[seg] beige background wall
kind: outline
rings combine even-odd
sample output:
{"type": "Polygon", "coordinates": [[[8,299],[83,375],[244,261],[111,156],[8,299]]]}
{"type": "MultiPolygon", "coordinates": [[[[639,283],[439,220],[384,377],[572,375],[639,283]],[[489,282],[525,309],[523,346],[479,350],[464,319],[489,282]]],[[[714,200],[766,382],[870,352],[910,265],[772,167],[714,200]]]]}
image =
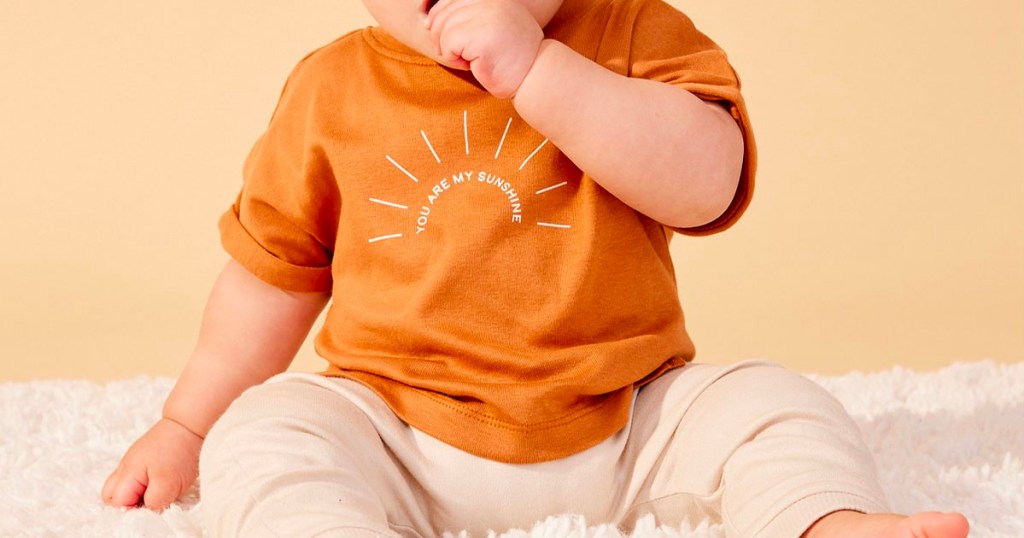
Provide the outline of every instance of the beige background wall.
{"type": "MultiPolygon", "coordinates": [[[[896,363],[927,370],[959,360],[1024,360],[1024,6],[1019,0],[886,2],[704,0],[675,2],[728,51],[743,80],[760,143],[761,166],[756,201],[744,220],[727,234],[705,239],[678,238],[674,245],[688,318],[703,361],[722,362],[751,357],[771,358],[800,370],[830,373],[887,368],[896,363]]],[[[226,258],[219,247],[214,223],[239,188],[241,161],[269,118],[285,76],[302,54],[370,21],[355,0],[287,2],[168,2],[12,0],[0,4],[0,325],[0,380],[61,377],[103,380],[140,374],[175,375],[193,345],[206,293],[226,258]]],[[[321,364],[307,347],[295,367],[316,370],[321,364]]]]}

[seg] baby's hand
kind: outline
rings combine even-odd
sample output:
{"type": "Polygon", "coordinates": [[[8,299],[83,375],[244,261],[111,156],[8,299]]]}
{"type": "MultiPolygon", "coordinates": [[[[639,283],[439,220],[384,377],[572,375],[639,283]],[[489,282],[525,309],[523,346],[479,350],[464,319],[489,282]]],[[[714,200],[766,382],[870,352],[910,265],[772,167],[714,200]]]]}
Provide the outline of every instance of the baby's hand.
{"type": "Polygon", "coordinates": [[[162,510],[190,488],[198,476],[198,462],[202,439],[179,424],[162,418],[130,447],[115,470],[106,481],[101,492],[102,499],[106,504],[114,506],[135,506],[143,503],[149,509],[162,510]]]}
{"type": "Polygon", "coordinates": [[[444,63],[450,66],[470,70],[483,87],[498,98],[513,97],[532,66],[544,37],[543,30],[533,16],[520,2],[511,0],[441,0],[430,11],[426,20],[426,25],[444,63]]]}

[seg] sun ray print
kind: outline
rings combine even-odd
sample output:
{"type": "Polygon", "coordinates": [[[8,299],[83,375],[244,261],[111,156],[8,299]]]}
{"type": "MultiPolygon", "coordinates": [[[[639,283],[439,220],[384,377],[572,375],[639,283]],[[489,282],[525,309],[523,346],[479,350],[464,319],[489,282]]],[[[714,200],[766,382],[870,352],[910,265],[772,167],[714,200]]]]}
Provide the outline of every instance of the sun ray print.
{"type": "Polygon", "coordinates": [[[549,140],[546,137],[543,142],[526,158],[520,166],[518,170],[522,170],[531,159],[547,144],[549,140]]]}
{"type": "Polygon", "coordinates": [[[407,210],[410,208],[407,206],[374,198],[369,198],[369,201],[375,203],[392,207],[405,210],[407,210]]]}
{"type": "MultiPolygon", "coordinates": [[[[441,205],[435,206],[438,200],[454,196],[446,193],[461,191],[467,185],[479,185],[497,190],[511,209],[510,223],[524,223],[525,205],[521,196],[533,190],[533,196],[540,196],[570,186],[570,181],[551,182],[546,186],[537,179],[530,179],[521,175],[507,179],[508,172],[515,176],[515,161],[522,157],[506,152],[505,158],[508,162],[495,168],[466,159],[465,163],[453,162],[451,146],[458,147],[456,126],[452,125],[451,133],[433,131],[430,136],[425,129],[416,129],[437,165],[442,163],[441,153],[446,154],[444,168],[440,174],[424,155],[400,157],[409,169],[389,154],[384,156],[392,166],[419,186],[400,187],[411,190],[367,197],[368,204],[387,207],[379,211],[409,211],[410,219],[402,228],[370,237],[368,243],[379,243],[402,238],[407,241],[431,230],[436,216],[447,211],[441,205]],[[525,193],[520,190],[520,182],[535,182],[525,193]],[[420,178],[427,180],[429,184],[421,183],[420,178]],[[413,201],[418,197],[422,197],[419,202],[413,201]]],[[[514,118],[508,117],[494,153],[494,160],[501,159],[514,118]]],[[[468,157],[471,153],[468,108],[462,115],[463,149],[468,157]]],[[[520,172],[548,145],[550,139],[544,138],[517,167],[520,172]]],[[[554,230],[571,230],[572,224],[530,219],[536,226],[554,230]]],[[[509,148],[519,148],[518,144],[509,143],[509,148]]]]}
{"type": "Polygon", "coordinates": [[[389,155],[386,155],[386,159],[392,164],[396,167],[413,181],[419,184],[419,181],[416,176],[415,176],[403,167],[397,162],[389,155]]]}
{"type": "Polygon", "coordinates": [[[467,156],[470,155],[470,151],[468,129],[468,110],[464,110],[463,119],[463,128],[465,143],[465,153],[467,156]]]}
{"type": "Polygon", "coordinates": [[[500,141],[494,156],[494,159],[497,160],[501,151],[510,127],[512,122],[512,118],[510,117],[507,123],[500,141]]]}
{"type": "Polygon", "coordinates": [[[373,243],[385,240],[399,238],[403,237],[403,234],[399,233],[397,234],[393,234],[371,238],[367,241],[370,243],[373,243]]]}
{"type": "Polygon", "coordinates": [[[438,155],[434,148],[430,142],[424,130],[420,130],[421,134],[424,140],[431,152],[436,162],[440,164],[441,160],[438,155]]]}
{"type": "Polygon", "coordinates": [[[539,195],[568,185],[568,181],[563,181],[563,182],[541,189],[535,192],[535,195],[539,195]]]}

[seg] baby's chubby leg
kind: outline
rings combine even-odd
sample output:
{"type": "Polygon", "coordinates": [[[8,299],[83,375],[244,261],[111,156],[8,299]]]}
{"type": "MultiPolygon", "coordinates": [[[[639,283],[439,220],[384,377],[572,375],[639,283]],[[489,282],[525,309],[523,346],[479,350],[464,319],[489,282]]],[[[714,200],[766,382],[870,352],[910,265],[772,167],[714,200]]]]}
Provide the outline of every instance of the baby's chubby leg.
{"type": "Polygon", "coordinates": [[[637,464],[633,481],[643,483],[627,496],[630,509],[622,523],[628,524],[648,511],[668,525],[683,514],[695,517],[709,516],[723,521],[727,536],[797,538],[821,517],[842,510],[880,514],[888,512],[887,501],[877,479],[875,465],[858,429],[837,400],[812,381],[771,363],[752,361],[729,366],[693,364],[668,373],[641,390],[636,400],[630,443],[637,464]]]}
{"type": "MultiPolygon", "coordinates": [[[[432,534],[422,509],[422,498],[415,484],[393,458],[367,414],[387,411],[367,402],[369,390],[350,381],[353,398],[346,398],[343,391],[327,389],[324,384],[340,382],[307,374],[283,374],[242,394],[217,422],[206,438],[200,460],[202,513],[207,532],[217,536],[285,536],[416,537],[432,534]]],[[[394,428],[406,427],[394,418],[394,428]]],[[[376,418],[390,424],[390,417],[376,418]]]]}

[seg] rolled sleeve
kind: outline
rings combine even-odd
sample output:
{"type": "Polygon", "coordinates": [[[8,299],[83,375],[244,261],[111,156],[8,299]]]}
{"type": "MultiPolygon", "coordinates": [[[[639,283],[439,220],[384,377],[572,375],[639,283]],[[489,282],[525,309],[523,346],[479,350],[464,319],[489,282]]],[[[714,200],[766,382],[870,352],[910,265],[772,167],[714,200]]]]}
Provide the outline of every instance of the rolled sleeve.
{"type": "Polygon", "coordinates": [[[724,213],[711,222],[697,227],[672,229],[685,235],[708,235],[728,229],[739,219],[748,207],[753,193],[757,159],[755,139],[745,101],[742,95],[740,79],[723,50],[713,41],[698,30],[687,16],[661,0],[651,0],[643,3],[634,22],[633,40],[630,56],[630,76],[658,81],[683,89],[706,101],[718,103],[728,110],[741,130],[744,143],[744,153],[739,182],[734,198],[724,213]]]}
{"type": "Polygon", "coordinates": [[[280,258],[261,244],[243,225],[234,207],[222,215],[218,224],[222,246],[229,255],[250,272],[267,283],[282,289],[299,292],[330,292],[332,288],[332,279],[331,266],[305,266],[295,264],[280,258]]]}
{"type": "Polygon", "coordinates": [[[332,290],[332,265],[341,203],[340,196],[330,157],[324,146],[325,135],[319,95],[323,90],[323,83],[317,67],[303,60],[290,75],[267,129],[255,144],[244,164],[242,189],[235,202],[219,221],[221,242],[227,253],[253,274],[270,284],[286,290],[305,292],[327,292],[332,290]]]}
{"type": "Polygon", "coordinates": [[[685,228],[673,228],[673,230],[686,235],[697,236],[709,235],[723,231],[735,224],[747,209],[752,198],[756,165],[756,146],[745,104],[742,98],[731,100],[725,97],[711,98],[710,94],[697,95],[703,99],[716,101],[725,106],[737,123],[742,133],[744,144],[744,152],[739,181],[733,198],[727,209],[716,219],[706,224],[695,227],[685,228]]]}

